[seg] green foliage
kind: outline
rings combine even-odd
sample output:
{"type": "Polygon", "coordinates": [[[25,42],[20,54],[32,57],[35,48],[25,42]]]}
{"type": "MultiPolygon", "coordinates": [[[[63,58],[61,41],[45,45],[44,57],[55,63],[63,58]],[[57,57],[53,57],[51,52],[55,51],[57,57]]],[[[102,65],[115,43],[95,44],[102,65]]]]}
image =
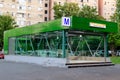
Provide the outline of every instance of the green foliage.
{"type": "Polygon", "coordinates": [[[88,6],[89,5],[85,5],[80,9],[81,8],[77,5],[79,4],[73,3],[65,3],[62,7],[62,5],[56,3],[54,7],[53,8],[55,12],[55,19],[61,18],[63,16],[67,16],[65,17],[70,16],[75,16],[88,18],[97,19],[104,20],[104,18],[103,17],[98,15],[96,8],[88,6]]]}
{"type": "Polygon", "coordinates": [[[93,7],[87,6],[89,5],[84,5],[79,13],[79,16],[82,17],[95,19],[105,19],[97,14],[97,9],[93,7]]]}
{"type": "Polygon", "coordinates": [[[111,21],[117,22],[120,23],[120,0],[116,0],[116,9],[115,13],[111,16],[111,21]]]}
{"type": "MultiPolygon", "coordinates": [[[[109,37],[109,43],[110,47],[112,50],[113,51],[114,51],[116,47],[120,46],[120,29],[118,33],[110,34],[109,37]]],[[[118,24],[119,29],[118,27],[119,30],[120,28],[120,0],[117,0],[116,3],[116,10],[114,14],[110,17],[111,19],[111,21],[119,23],[118,24]]],[[[114,53],[113,52],[113,54],[114,54],[114,53]]]]}
{"type": "Polygon", "coordinates": [[[107,41],[111,44],[114,44],[116,47],[120,45],[120,34],[119,33],[115,34],[111,33],[113,34],[109,34],[109,41],[107,41]]]}
{"type": "Polygon", "coordinates": [[[56,5],[52,8],[56,11],[54,12],[55,16],[55,19],[57,19],[61,17],[62,17],[63,13],[62,10],[63,12],[62,8],[63,9],[61,5],[54,4],[56,5]]]}
{"type": "Polygon", "coordinates": [[[111,16],[110,17],[111,21],[116,22],[118,21],[116,21],[117,19],[117,14],[115,13],[111,16]]]}
{"type": "Polygon", "coordinates": [[[73,3],[65,3],[62,7],[62,5],[56,3],[54,7],[53,8],[55,12],[54,11],[55,15],[55,19],[61,18],[63,16],[67,16],[78,15],[80,9],[78,5],[79,4],[73,3]]]}
{"type": "Polygon", "coordinates": [[[116,13],[115,11],[116,17],[116,21],[120,23],[120,0],[117,0],[116,3],[116,13]]]}
{"type": "Polygon", "coordinates": [[[2,49],[3,45],[3,35],[5,30],[8,30],[13,28],[17,26],[14,20],[11,16],[7,14],[8,15],[0,15],[0,51],[2,49]]]}
{"type": "Polygon", "coordinates": [[[116,64],[120,64],[120,57],[114,57],[116,56],[112,57],[111,58],[112,63],[116,64]]]}
{"type": "Polygon", "coordinates": [[[80,10],[79,6],[77,5],[79,4],[73,3],[65,3],[63,7],[63,12],[64,10],[63,16],[77,16],[80,10]]]}

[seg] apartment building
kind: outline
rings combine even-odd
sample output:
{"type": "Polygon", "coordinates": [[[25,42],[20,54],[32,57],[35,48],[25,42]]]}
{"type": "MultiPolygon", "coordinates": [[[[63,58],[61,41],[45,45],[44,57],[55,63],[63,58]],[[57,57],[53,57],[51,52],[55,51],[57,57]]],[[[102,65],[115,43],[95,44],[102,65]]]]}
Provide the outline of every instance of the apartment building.
{"type": "Polygon", "coordinates": [[[0,13],[1,15],[7,13],[8,13],[14,17],[17,23],[20,27],[29,25],[37,23],[44,22],[49,20],[49,0],[0,0],[0,13]]]}
{"type": "Polygon", "coordinates": [[[7,13],[8,13],[15,18],[16,21],[19,26],[21,27],[37,23],[46,22],[44,21],[54,20],[54,12],[53,7],[55,3],[56,3],[63,5],[66,1],[67,3],[71,2],[78,3],[78,4],[80,8],[84,5],[88,5],[94,7],[96,7],[99,14],[108,20],[110,20],[110,16],[115,12],[116,6],[115,8],[116,2],[116,0],[0,0],[0,15],[7,13]]]}
{"type": "Polygon", "coordinates": [[[110,15],[111,17],[114,13],[116,9],[116,0],[99,0],[99,14],[105,18],[106,20],[110,20],[110,15]]]}

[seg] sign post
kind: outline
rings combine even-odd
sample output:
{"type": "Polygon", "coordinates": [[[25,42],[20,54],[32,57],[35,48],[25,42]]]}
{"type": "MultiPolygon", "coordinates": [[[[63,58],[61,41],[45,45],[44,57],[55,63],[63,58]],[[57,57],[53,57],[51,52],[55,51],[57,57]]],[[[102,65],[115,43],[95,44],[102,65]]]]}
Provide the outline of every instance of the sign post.
{"type": "MultiPolygon", "coordinates": [[[[63,33],[62,37],[63,35],[62,42],[62,51],[64,59],[66,56],[66,33],[64,29],[62,33],[63,33]]],[[[62,26],[67,27],[69,27],[71,23],[70,18],[68,17],[62,17],[62,26]]]]}

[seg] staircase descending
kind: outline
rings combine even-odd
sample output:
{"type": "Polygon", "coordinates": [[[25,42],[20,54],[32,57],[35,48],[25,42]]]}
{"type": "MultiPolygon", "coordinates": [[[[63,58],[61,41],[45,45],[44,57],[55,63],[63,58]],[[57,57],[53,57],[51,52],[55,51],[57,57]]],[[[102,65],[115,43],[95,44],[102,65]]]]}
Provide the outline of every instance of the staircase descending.
{"type": "Polygon", "coordinates": [[[114,64],[110,62],[83,62],[81,63],[66,63],[66,66],[69,68],[84,67],[93,67],[106,66],[113,66],[114,64]]]}

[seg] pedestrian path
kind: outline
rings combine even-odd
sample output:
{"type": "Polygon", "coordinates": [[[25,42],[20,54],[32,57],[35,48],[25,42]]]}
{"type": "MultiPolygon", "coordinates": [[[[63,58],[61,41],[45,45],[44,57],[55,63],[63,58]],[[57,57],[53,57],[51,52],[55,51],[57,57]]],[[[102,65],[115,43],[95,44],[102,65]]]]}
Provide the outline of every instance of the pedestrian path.
{"type": "Polygon", "coordinates": [[[67,67],[65,66],[66,60],[67,59],[61,58],[50,58],[42,57],[28,56],[12,55],[5,55],[5,60],[8,61],[20,62],[27,63],[32,63],[44,66],[48,66],[57,67],[67,67]]]}

